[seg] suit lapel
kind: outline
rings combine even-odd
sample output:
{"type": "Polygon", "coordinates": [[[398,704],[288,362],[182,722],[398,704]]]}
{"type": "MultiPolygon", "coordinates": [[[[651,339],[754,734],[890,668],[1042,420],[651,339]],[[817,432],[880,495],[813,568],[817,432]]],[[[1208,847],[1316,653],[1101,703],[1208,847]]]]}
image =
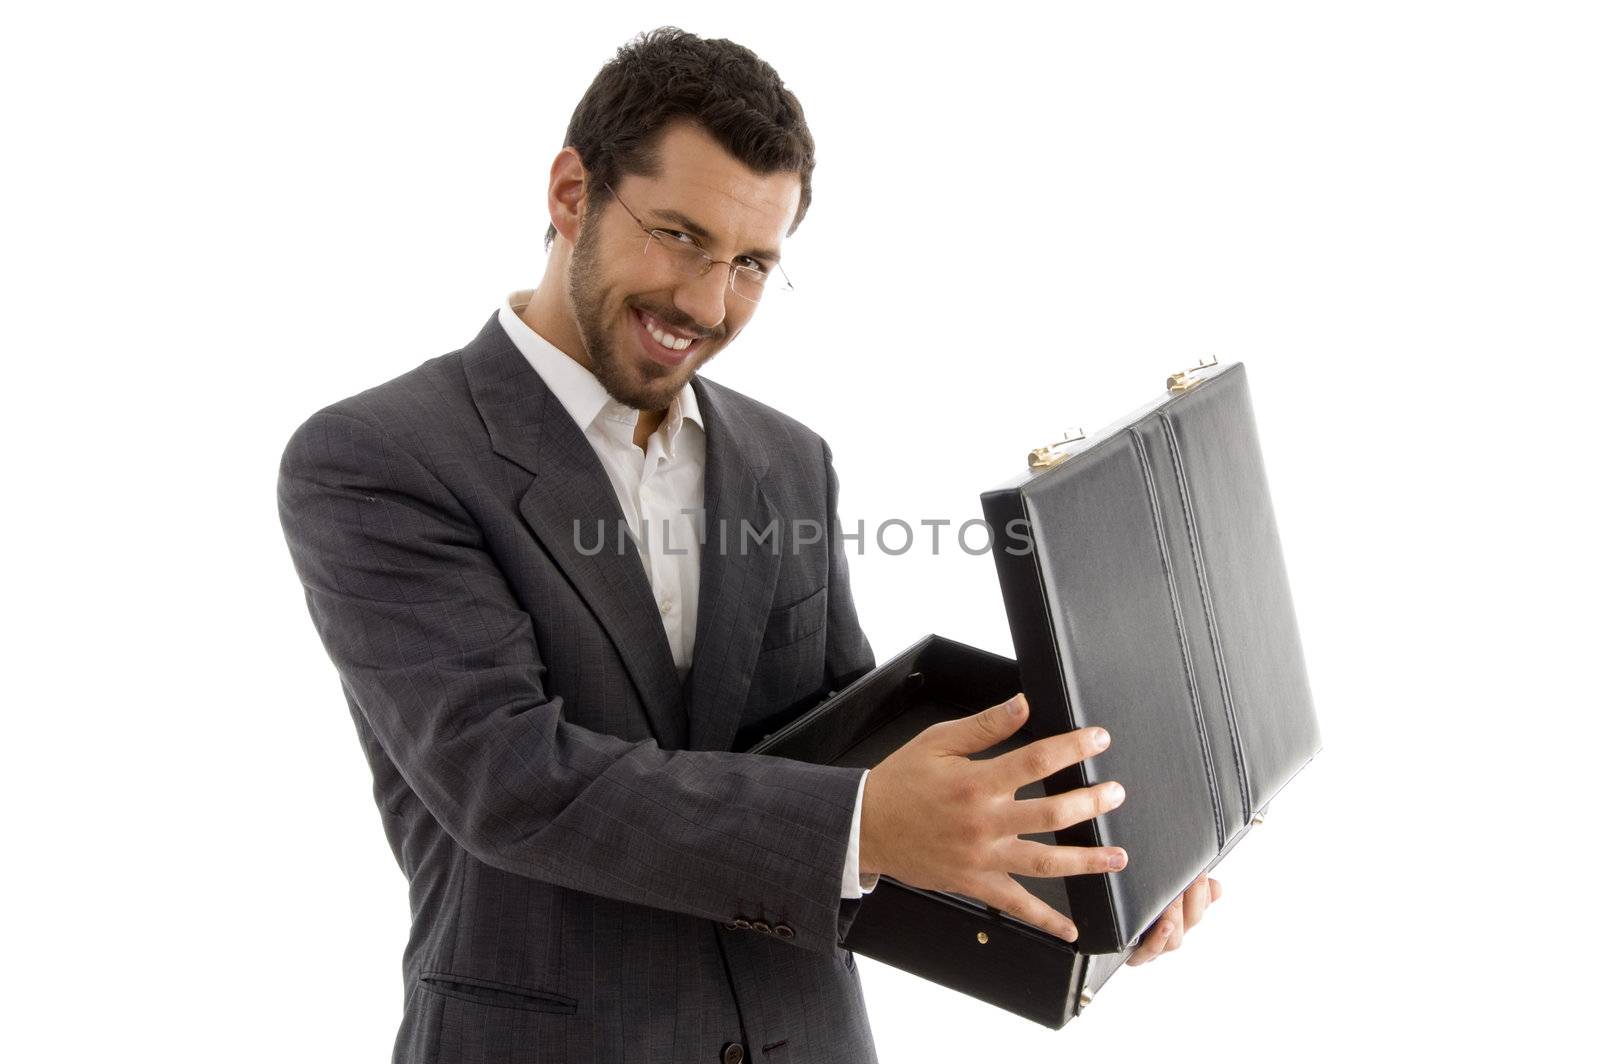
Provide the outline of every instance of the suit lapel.
{"type": "Polygon", "coordinates": [[[533,474],[534,479],[517,504],[523,518],[608,633],[638,691],[659,747],[680,750],[688,737],[683,689],[643,566],[607,474],[581,430],[504,331],[495,314],[462,353],[464,372],[495,452],[533,474]],[[602,529],[604,550],[594,552],[602,529]]]}
{"type": "MultiPolygon", "coordinates": [[[[770,540],[751,542],[754,535],[777,524],[778,517],[760,483],[769,462],[758,429],[743,418],[719,387],[696,376],[692,382],[707,431],[704,529],[694,659],[686,684],[690,750],[728,750],[740,724],[778,576],[779,558],[770,540]]],[[[773,534],[788,534],[787,528],[775,528],[773,534]]]]}

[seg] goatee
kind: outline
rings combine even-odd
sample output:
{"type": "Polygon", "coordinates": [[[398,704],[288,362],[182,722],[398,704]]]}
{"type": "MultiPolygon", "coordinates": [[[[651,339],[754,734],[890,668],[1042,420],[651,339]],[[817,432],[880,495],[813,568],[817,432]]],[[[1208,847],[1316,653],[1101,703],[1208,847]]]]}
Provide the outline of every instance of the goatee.
{"type": "MultiPolygon", "coordinates": [[[[639,410],[663,412],[704,359],[697,360],[695,367],[684,373],[685,367],[670,368],[650,361],[629,362],[610,342],[605,315],[605,287],[598,246],[598,223],[587,218],[575,244],[570,265],[568,287],[579,335],[589,359],[591,371],[610,395],[619,402],[639,410]]],[[[672,321],[671,316],[661,316],[663,320],[672,321]]]]}

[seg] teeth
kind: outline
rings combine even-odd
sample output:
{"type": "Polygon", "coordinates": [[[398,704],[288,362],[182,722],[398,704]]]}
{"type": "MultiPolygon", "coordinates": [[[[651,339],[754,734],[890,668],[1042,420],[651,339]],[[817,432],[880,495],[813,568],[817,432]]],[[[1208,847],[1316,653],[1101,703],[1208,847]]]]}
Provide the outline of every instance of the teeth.
{"type": "Polygon", "coordinates": [[[674,350],[684,350],[694,341],[690,338],[677,337],[665,332],[654,325],[652,320],[641,315],[641,319],[650,335],[662,346],[674,350]]]}

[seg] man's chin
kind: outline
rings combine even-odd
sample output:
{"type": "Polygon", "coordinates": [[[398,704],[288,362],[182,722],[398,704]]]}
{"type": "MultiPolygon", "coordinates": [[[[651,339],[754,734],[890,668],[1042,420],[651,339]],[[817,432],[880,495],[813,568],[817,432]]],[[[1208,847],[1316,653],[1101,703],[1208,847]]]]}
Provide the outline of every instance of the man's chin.
{"type": "Polygon", "coordinates": [[[664,410],[694,375],[694,368],[690,367],[686,370],[675,374],[668,380],[657,383],[650,388],[651,401],[650,409],[664,410]]]}
{"type": "Polygon", "coordinates": [[[636,396],[650,398],[654,409],[664,409],[708,359],[704,353],[697,353],[694,357],[675,367],[668,367],[642,356],[643,361],[635,364],[629,385],[630,392],[636,396]]]}
{"type": "Polygon", "coordinates": [[[697,362],[694,366],[681,366],[662,375],[648,374],[634,375],[615,397],[629,406],[643,410],[665,410],[698,368],[697,362]]]}

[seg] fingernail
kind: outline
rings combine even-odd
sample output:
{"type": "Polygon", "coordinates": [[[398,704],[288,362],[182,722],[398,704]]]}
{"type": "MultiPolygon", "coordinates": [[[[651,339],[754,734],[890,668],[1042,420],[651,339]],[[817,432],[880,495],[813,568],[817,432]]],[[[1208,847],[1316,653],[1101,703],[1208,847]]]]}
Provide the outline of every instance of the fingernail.
{"type": "Polygon", "coordinates": [[[1109,743],[1109,734],[1104,728],[1095,728],[1091,734],[1091,743],[1095,749],[1105,749],[1109,743]]]}
{"type": "Polygon", "coordinates": [[[1127,854],[1124,852],[1119,852],[1109,856],[1109,867],[1114,871],[1123,869],[1127,864],[1127,854]]]}
{"type": "Polygon", "coordinates": [[[1020,716],[1024,711],[1026,704],[1025,698],[1022,693],[1018,693],[1011,698],[1008,702],[1008,711],[1011,716],[1020,716]]]}
{"type": "Polygon", "coordinates": [[[1104,788],[1105,801],[1108,808],[1119,806],[1125,800],[1125,790],[1119,783],[1111,782],[1104,788]]]}
{"type": "Polygon", "coordinates": [[[1075,925],[1069,922],[1066,926],[1068,933],[1066,940],[1070,942],[1075,942],[1078,937],[1078,932],[1075,925]]]}

